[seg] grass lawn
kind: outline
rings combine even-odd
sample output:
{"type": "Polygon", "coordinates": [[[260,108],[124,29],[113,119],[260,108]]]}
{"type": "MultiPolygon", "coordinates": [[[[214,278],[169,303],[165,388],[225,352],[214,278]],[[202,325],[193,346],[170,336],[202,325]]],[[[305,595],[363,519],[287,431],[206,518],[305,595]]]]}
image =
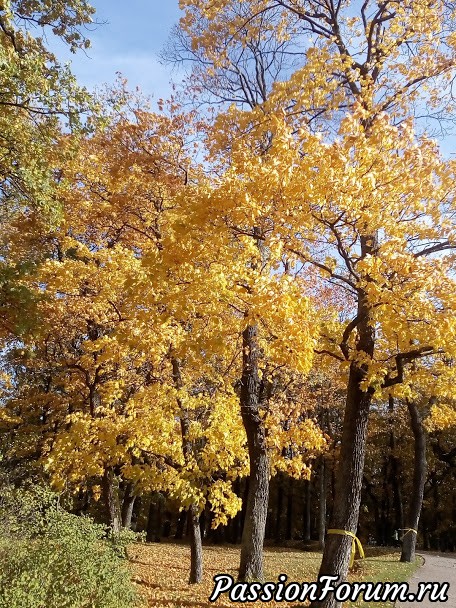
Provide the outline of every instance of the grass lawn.
{"type": "MultiPolygon", "coordinates": [[[[190,563],[190,550],[188,546],[168,543],[154,543],[130,546],[129,554],[134,570],[134,579],[141,587],[146,595],[149,608],[194,608],[214,606],[222,608],[233,608],[234,605],[224,593],[214,604],[208,601],[214,585],[212,578],[217,574],[223,573],[230,574],[236,579],[239,556],[239,547],[204,546],[204,576],[203,583],[199,585],[187,585],[190,563]]],[[[313,553],[284,548],[266,548],[265,553],[265,572],[267,580],[276,582],[279,574],[283,573],[288,576],[288,581],[315,581],[321,559],[321,553],[313,553]]],[[[367,556],[365,560],[356,562],[354,570],[350,576],[351,581],[378,581],[403,582],[410,578],[418,564],[403,564],[399,562],[399,552],[393,549],[367,548],[367,556]]],[[[261,602],[248,603],[253,606],[298,606],[299,602],[261,602]]],[[[369,604],[360,601],[353,604],[358,608],[363,608],[369,604]]],[[[391,604],[375,603],[375,608],[388,608],[391,604]]]]}

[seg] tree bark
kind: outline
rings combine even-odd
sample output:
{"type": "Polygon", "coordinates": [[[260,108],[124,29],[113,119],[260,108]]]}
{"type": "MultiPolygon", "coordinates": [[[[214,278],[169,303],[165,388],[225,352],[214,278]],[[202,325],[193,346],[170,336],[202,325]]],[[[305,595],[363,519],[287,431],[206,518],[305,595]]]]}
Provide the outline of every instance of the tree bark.
{"type": "MultiPolygon", "coordinates": [[[[201,583],[203,572],[203,561],[201,531],[199,523],[199,511],[195,505],[191,505],[189,512],[190,537],[191,549],[191,563],[189,581],[190,584],[201,583]]],[[[180,418],[182,438],[182,448],[185,461],[188,462],[192,454],[193,447],[191,441],[188,440],[190,423],[187,410],[182,405],[178,399],[180,410],[180,418]]],[[[172,366],[174,383],[177,389],[181,389],[183,385],[180,368],[180,363],[178,359],[172,357],[172,366]]]]}
{"type": "Polygon", "coordinates": [[[258,370],[259,348],[257,338],[257,327],[249,324],[243,332],[243,360],[240,401],[242,418],[247,437],[250,465],[249,488],[242,539],[240,565],[238,579],[242,581],[255,580],[260,581],[264,580],[263,549],[268,506],[269,488],[269,465],[264,424],[260,414],[259,405],[260,384],[258,370]]]}
{"type": "Polygon", "coordinates": [[[127,484],[122,504],[122,527],[126,529],[130,529],[132,520],[133,511],[136,499],[136,497],[133,493],[133,484],[127,484]]]}
{"type": "Polygon", "coordinates": [[[103,478],[102,488],[110,526],[113,534],[118,534],[121,529],[122,518],[117,481],[112,467],[108,467],[105,471],[103,478]]]}
{"type": "Polygon", "coordinates": [[[192,505],[189,510],[190,528],[191,560],[191,564],[189,580],[189,584],[196,584],[202,582],[203,572],[203,560],[202,547],[201,530],[198,511],[196,507],[192,505]]]}
{"type": "Polygon", "coordinates": [[[402,547],[401,562],[411,562],[415,560],[415,554],[417,534],[409,530],[418,530],[419,521],[420,517],[423,499],[427,468],[426,453],[426,436],[421,417],[417,404],[412,401],[408,401],[407,404],[411,422],[411,426],[414,437],[414,461],[413,484],[411,499],[406,522],[406,528],[402,543],[402,547]]]}
{"type": "Polygon", "coordinates": [[[286,523],[285,540],[293,540],[293,478],[290,476],[288,480],[287,504],[286,515],[286,523]]]}
{"type": "Polygon", "coordinates": [[[326,524],[326,513],[327,509],[326,496],[326,465],[323,455],[320,460],[319,483],[320,481],[319,504],[319,545],[322,550],[325,544],[326,524]]]}
{"type": "Polygon", "coordinates": [[[279,472],[277,476],[277,500],[276,507],[275,530],[275,543],[280,544],[282,537],[281,531],[282,527],[281,524],[282,520],[283,504],[283,473],[279,472]]]}
{"type": "MultiPolygon", "coordinates": [[[[336,485],[335,498],[331,520],[329,525],[330,529],[339,529],[356,533],[357,529],[360,505],[366,443],[368,416],[371,399],[371,394],[361,391],[360,386],[361,377],[358,369],[352,364],[350,373],[341,449],[336,485]]],[[[318,576],[328,575],[337,576],[340,582],[345,580],[348,570],[352,544],[352,539],[348,536],[329,534],[326,539],[322,562],[318,576]]],[[[313,607],[320,606],[327,608],[333,608],[338,605],[332,595],[323,601],[311,603],[313,607]]]]}
{"type": "Polygon", "coordinates": [[[303,525],[304,539],[306,541],[311,541],[311,480],[304,480],[305,487],[304,500],[303,521],[304,527],[303,525]]]}
{"type": "MultiPolygon", "coordinates": [[[[350,366],[339,463],[337,473],[334,503],[329,528],[348,531],[356,534],[357,530],[362,487],[369,413],[373,393],[373,389],[362,390],[362,383],[368,370],[367,363],[358,364],[356,360],[352,360],[350,366]]],[[[327,534],[319,575],[337,576],[339,582],[344,581],[348,572],[352,543],[352,538],[339,534],[327,534]]],[[[363,290],[358,291],[358,319],[357,330],[358,336],[356,348],[362,357],[373,357],[375,342],[375,329],[369,322],[369,305],[363,290]]],[[[335,608],[339,604],[331,593],[325,600],[312,602],[311,607],[335,608]]],[[[376,239],[362,239],[362,253],[370,253],[376,239]]]]}
{"type": "MultiPolygon", "coordinates": [[[[391,483],[393,496],[394,518],[394,530],[402,529],[404,526],[404,521],[402,495],[400,480],[401,465],[399,457],[396,454],[397,443],[393,425],[390,432],[390,465],[391,483]]],[[[394,410],[394,397],[389,397],[389,411],[392,416],[394,410]]]]}
{"type": "Polygon", "coordinates": [[[242,506],[240,516],[240,524],[239,535],[242,541],[242,533],[244,528],[246,516],[246,511],[248,499],[250,484],[250,480],[248,475],[245,479],[245,483],[242,496],[242,506]]]}

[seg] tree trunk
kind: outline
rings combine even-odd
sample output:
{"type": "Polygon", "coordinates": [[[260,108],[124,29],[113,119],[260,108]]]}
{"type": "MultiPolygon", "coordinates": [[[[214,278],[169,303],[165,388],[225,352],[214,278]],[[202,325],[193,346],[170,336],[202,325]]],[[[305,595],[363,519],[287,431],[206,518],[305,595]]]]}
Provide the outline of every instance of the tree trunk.
{"type": "Polygon", "coordinates": [[[242,500],[242,506],[240,516],[240,524],[239,535],[242,540],[242,533],[244,528],[246,516],[246,512],[249,492],[250,484],[250,479],[248,475],[245,480],[245,483],[243,491],[242,500]]]}
{"type": "Polygon", "coordinates": [[[283,507],[283,473],[279,471],[277,478],[277,500],[276,507],[275,530],[275,543],[280,544],[282,537],[281,531],[281,527],[283,507]]]}
{"type": "Polygon", "coordinates": [[[372,483],[364,476],[363,479],[363,483],[367,494],[372,502],[372,505],[374,517],[375,539],[377,544],[380,545],[382,544],[382,539],[381,522],[380,511],[377,497],[374,491],[374,484],[372,483]]]}
{"type": "Polygon", "coordinates": [[[293,540],[293,479],[290,475],[288,482],[287,502],[286,519],[286,523],[285,540],[293,540]]]}
{"type": "Polygon", "coordinates": [[[310,479],[304,481],[305,486],[304,497],[303,522],[303,533],[304,541],[311,541],[311,483],[310,479]]]}
{"type": "Polygon", "coordinates": [[[325,544],[326,524],[326,482],[326,466],[325,461],[323,455],[320,460],[320,471],[319,480],[320,484],[319,503],[319,521],[318,519],[319,527],[319,545],[322,550],[325,544]]]}
{"type": "Polygon", "coordinates": [[[133,493],[133,484],[127,484],[122,504],[122,527],[130,530],[132,519],[133,511],[136,499],[136,497],[133,493]]]}
{"type": "Polygon", "coordinates": [[[152,497],[149,509],[147,527],[147,536],[146,538],[147,542],[160,542],[161,538],[164,497],[161,493],[155,493],[156,500],[152,497]]]}
{"type": "Polygon", "coordinates": [[[389,469],[388,464],[389,464],[388,459],[385,459],[382,469],[382,480],[380,510],[380,544],[384,546],[388,545],[393,531],[391,530],[389,502],[388,473],[389,469]]]}
{"type": "Polygon", "coordinates": [[[179,516],[178,519],[176,527],[176,532],[174,538],[177,540],[182,540],[184,535],[185,526],[187,521],[187,517],[188,515],[187,511],[182,511],[179,516]]]}
{"type": "MultiPolygon", "coordinates": [[[[337,475],[334,503],[329,528],[343,530],[356,534],[360,509],[369,412],[373,393],[373,389],[362,390],[362,384],[369,366],[365,363],[359,364],[353,359],[350,366],[340,454],[337,475]]],[[[340,583],[345,580],[348,572],[353,538],[340,534],[327,534],[319,575],[337,576],[340,583]]],[[[359,289],[358,294],[357,350],[361,357],[373,358],[375,343],[375,329],[369,322],[369,305],[365,293],[359,289]]],[[[375,237],[365,238],[361,240],[361,250],[363,255],[372,253],[376,241],[375,237]]],[[[326,608],[334,608],[340,604],[334,599],[334,594],[330,594],[326,599],[320,602],[312,602],[312,608],[319,606],[326,608]]]]}
{"type": "Polygon", "coordinates": [[[202,547],[201,530],[198,511],[195,506],[192,505],[189,510],[190,528],[191,560],[189,583],[192,584],[200,583],[202,581],[203,573],[203,558],[202,547]]]}
{"type": "Polygon", "coordinates": [[[432,529],[437,532],[435,533],[436,543],[436,548],[438,551],[445,550],[444,546],[442,546],[442,542],[445,538],[445,535],[442,539],[440,532],[440,524],[439,497],[439,486],[437,481],[433,486],[432,490],[433,498],[433,522],[432,529]]]}
{"type": "MultiPolygon", "coordinates": [[[[401,463],[399,458],[396,454],[397,443],[393,425],[390,434],[390,465],[391,483],[393,496],[394,516],[394,530],[402,529],[404,526],[402,495],[400,480],[401,463]]],[[[392,416],[394,410],[394,397],[389,397],[389,411],[392,416]]]]}
{"type": "MultiPolygon", "coordinates": [[[[358,522],[360,504],[366,444],[368,416],[371,399],[371,394],[360,389],[360,383],[363,377],[359,370],[352,363],[350,371],[340,457],[336,482],[334,506],[329,527],[331,529],[339,529],[356,533],[358,522]]],[[[352,539],[347,536],[336,534],[329,534],[326,539],[322,562],[318,576],[329,575],[338,576],[339,581],[345,580],[348,570],[352,544],[352,539]]],[[[313,602],[312,606],[323,606],[327,608],[333,608],[338,605],[332,595],[322,602],[313,602]]]]}
{"type": "Polygon", "coordinates": [[[152,499],[149,506],[146,533],[146,542],[153,542],[155,538],[155,525],[154,523],[156,506],[152,499]]]}
{"type": "Polygon", "coordinates": [[[416,403],[408,400],[407,404],[411,422],[411,426],[414,437],[414,462],[413,485],[406,526],[405,535],[403,536],[401,562],[411,562],[415,560],[415,554],[417,534],[411,530],[418,530],[419,519],[420,517],[423,499],[427,468],[426,455],[426,435],[423,427],[420,413],[416,403]]]}
{"type": "Polygon", "coordinates": [[[260,384],[258,370],[259,349],[257,339],[257,326],[248,325],[243,333],[243,360],[240,401],[242,418],[247,437],[250,465],[249,488],[242,539],[240,565],[238,578],[243,581],[254,580],[260,581],[264,580],[263,556],[263,548],[268,507],[269,485],[269,465],[264,424],[259,411],[259,404],[260,384]]]}
{"type": "MultiPolygon", "coordinates": [[[[189,580],[190,584],[201,583],[203,572],[203,563],[201,533],[199,521],[199,511],[195,505],[192,505],[189,510],[190,539],[191,547],[191,564],[189,580]]],[[[188,439],[190,423],[187,410],[183,406],[178,398],[178,404],[180,408],[180,417],[182,440],[182,448],[185,461],[188,462],[192,454],[193,447],[192,442],[188,439]]],[[[177,358],[172,358],[173,379],[176,389],[181,389],[183,385],[180,368],[180,362],[177,358]]]]}
{"type": "Polygon", "coordinates": [[[117,534],[120,532],[122,519],[118,488],[118,484],[113,471],[112,467],[108,467],[105,471],[102,484],[104,499],[112,533],[117,534]]]}

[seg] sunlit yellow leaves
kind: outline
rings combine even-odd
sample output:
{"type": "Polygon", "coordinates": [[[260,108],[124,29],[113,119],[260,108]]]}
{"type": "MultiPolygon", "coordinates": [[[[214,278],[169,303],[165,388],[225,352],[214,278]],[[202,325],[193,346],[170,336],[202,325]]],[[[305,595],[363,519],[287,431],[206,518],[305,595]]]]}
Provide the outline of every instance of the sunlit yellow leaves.
{"type": "MultiPolygon", "coordinates": [[[[46,320],[28,343],[37,357],[27,365],[33,380],[11,407],[11,418],[21,402],[45,418],[44,461],[56,484],[98,484],[105,467],[114,467],[140,489],[165,491],[181,508],[212,506],[216,526],[234,515],[241,505],[231,489],[233,480],[248,473],[247,445],[239,408],[243,358],[242,335],[248,325],[257,331],[258,375],[264,389],[260,408],[273,472],[286,471],[296,477],[308,477],[312,459],[328,447],[306,401],[316,401],[298,387],[321,372],[342,382],[351,368],[361,370],[360,388],[381,399],[386,379],[400,381],[394,395],[409,398],[418,390],[428,393],[437,385],[441,395],[448,393],[451,373],[443,368],[443,357],[456,355],[455,259],[446,247],[454,247],[454,195],[455,165],[442,159],[436,143],[416,130],[411,111],[421,95],[432,101],[438,81],[452,66],[454,52],[443,44],[442,2],[402,1],[374,37],[372,16],[354,16],[343,2],[338,31],[331,19],[321,18],[326,30],[309,27],[309,14],[326,10],[321,3],[295,3],[295,12],[267,0],[219,1],[182,0],[183,26],[211,64],[209,77],[226,65],[230,43],[245,44],[245,34],[263,36],[266,27],[280,40],[302,35],[305,23],[311,39],[301,43],[303,63],[269,88],[266,100],[246,111],[233,105],[221,111],[212,124],[198,124],[196,112],[182,113],[173,101],[159,104],[160,115],[137,109],[118,115],[81,143],[78,159],[68,158],[62,195],[62,223],[33,241],[46,244],[46,260],[28,284],[39,298],[39,311],[46,320]],[[204,162],[199,165],[189,141],[205,137],[204,162]],[[372,349],[364,348],[360,325],[372,336],[372,349]],[[411,352],[420,355],[417,362],[400,357],[411,352]],[[426,79],[428,92],[413,85],[426,79]]],[[[15,233],[12,246],[23,252],[26,237],[15,233]]]]}
{"type": "Polygon", "coordinates": [[[456,411],[455,407],[444,403],[438,403],[440,404],[431,406],[430,416],[426,419],[425,424],[429,431],[442,430],[448,429],[456,426],[456,411]]]}
{"type": "Polygon", "coordinates": [[[242,501],[233,491],[231,483],[230,483],[219,480],[211,485],[209,492],[208,499],[211,506],[211,510],[214,514],[214,518],[212,522],[213,529],[219,525],[226,525],[229,519],[235,516],[238,511],[240,511],[242,505],[242,501]]]}

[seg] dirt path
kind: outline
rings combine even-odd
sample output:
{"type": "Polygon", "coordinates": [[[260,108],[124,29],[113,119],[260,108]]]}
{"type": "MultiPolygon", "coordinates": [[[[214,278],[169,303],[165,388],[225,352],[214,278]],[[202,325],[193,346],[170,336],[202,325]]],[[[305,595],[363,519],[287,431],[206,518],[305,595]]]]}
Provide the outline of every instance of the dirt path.
{"type": "Polygon", "coordinates": [[[431,553],[419,552],[425,561],[424,565],[418,569],[410,581],[410,592],[416,592],[418,588],[418,583],[427,582],[449,583],[448,598],[447,602],[430,602],[428,595],[420,602],[396,602],[396,608],[436,608],[439,606],[445,606],[445,608],[456,608],[456,554],[450,554],[442,555],[435,553],[431,553]]]}

